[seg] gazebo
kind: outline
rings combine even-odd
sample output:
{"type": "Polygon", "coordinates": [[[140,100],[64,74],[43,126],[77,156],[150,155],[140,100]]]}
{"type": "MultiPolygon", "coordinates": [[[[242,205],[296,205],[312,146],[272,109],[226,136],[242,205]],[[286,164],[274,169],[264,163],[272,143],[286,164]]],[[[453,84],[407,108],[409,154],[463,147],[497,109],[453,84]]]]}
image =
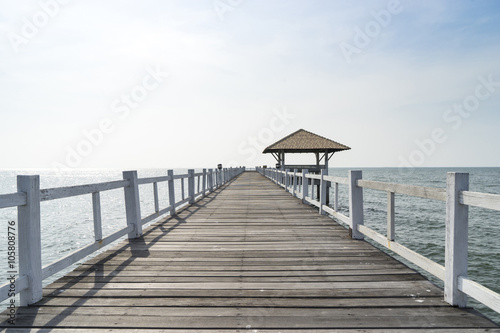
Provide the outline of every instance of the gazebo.
{"type": "Polygon", "coordinates": [[[314,172],[318,172],[322,169],[328,170],[328,162],[335,152],[351,149],[349,147],[334,141],[305,130],[300,128],[299,130],[283,138],[264,149],[263,153],[271,153],[277,162],[277,168],[282,170],[289,169],[291,170],[296,169],[300,170],[305,169],[314,172]],[[285,153],[314,153],[316,158],[316,165],[289,165],[285,164],[285,153]],[[323,159],[323,165],[319,165],[323,159]]]}

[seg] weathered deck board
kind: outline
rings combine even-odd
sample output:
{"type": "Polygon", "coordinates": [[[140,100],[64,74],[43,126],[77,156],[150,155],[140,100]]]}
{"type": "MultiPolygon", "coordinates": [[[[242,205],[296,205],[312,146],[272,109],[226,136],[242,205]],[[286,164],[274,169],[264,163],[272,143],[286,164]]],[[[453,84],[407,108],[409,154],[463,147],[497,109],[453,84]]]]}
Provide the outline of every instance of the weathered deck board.
{"type": "MultiPolygon", "coordinates": [[[[18,309],[16,328],[44,328],[39,332],[84,332],[142,332],[144,328],[149,332],[295,332],[358,332],[453,332],[462,329],[472,332],[500,331],[496,325],[469,309],[463,310],[450,307],[443,300],[442,291],[418,274],[365,242],[349,239],[346,230],[302,203],[257,173],[246,172],[226,187],[197,202],[173,217],[156,224],[146,230],[143,238],[123,242],[83,264],[73,271],[44,289],[44,299],[34,306],[18,309]]],[[[4,321],[3,327],[13,328],[4,321]]]]}

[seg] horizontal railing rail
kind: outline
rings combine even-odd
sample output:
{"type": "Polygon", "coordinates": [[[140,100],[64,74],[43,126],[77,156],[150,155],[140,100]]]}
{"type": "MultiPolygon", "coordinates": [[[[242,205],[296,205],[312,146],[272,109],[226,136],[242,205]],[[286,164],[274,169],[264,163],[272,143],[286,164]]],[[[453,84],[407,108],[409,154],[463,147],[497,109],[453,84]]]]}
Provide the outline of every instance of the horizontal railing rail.
{"type": "Polygon", "coordinates": [[[201,172],[195,173],[193,169],[188,170],[187,174],[174,175],[173,170],[168,170],[168,175],[155,177],[138,178],[137,171],[129,171],[123,172],[123,180],[83,185],[44,189],[39,188],[40,181],[39,176],[17,176],[18,192],[0,195],[0,208],[17,207],[18,213],[17,233],[19,265],[18,277],[14,280],[0,286],[0,302],[10,298],[15,294],[20,294],[20,305],[25,306],[39,301],[42,297],[42,284],[43,280],[67,268],[120,238],[127,235],[129,239],[136,238],[142,236],[142,226],[147,223],[166,214],[174,215],[184,206],[192,203],[217,189],[246,170],[242,168],[205,169],[201,172]],[[92,204],[94,235],[95,241],[47,265],[42,266],[41,254],[40,203],[44,201],[68,198],[83,195],[92,195],[92,204]],[[101,206],[100,192],[123,189],[125,197],[126,226],[103,238],[102,231],[101,206]],[[154,213],[142,218],[139,189],[139,185],[153,184],[154,213]],[[168,206],[161,208],[159,199],[158,184],[166,181],[168,190],[168,206]],[[175,194],[175,180],[180,180],[182,194],[180,199],[175,194]],[[187,196],[185,196],[185,183],[187,179],[187,196]]]}
{"type": "Polygon", "coordinates": [[[468,207],[473,206],[500,211],[500,195],[474,192],[469,191],[469,176],[465,173],[447,173],[447,188],[445,189],[367,180],[363,180],[361,171],[350,171],[348,178],[328,176],[327,170],[323,169],[320,174],[309,173],[307,169],[303,169],[300,173],[296,170],[279,170],[272,168],[257,168],[257,171],[300,199],[304,202],[318,207],[320,214],[328,214],[332,217],[348,225],[351,237],[355,239],[362,239],[366,236],[399,255],[433,275],[444,281],[444,293],[445,301],[454,306],[465,307],[467,303],[467,295],[477,300],[500,314],[500,294],[472,280],[467,278],[468,254],[468,207]],[[410,196],[446,202],[445,266],[441,265],[395,241],[395,194],[410,196]],[[364,225],[363,208],[363,188],[387,192],[387,234],[383,235],[364,225]],[[349,195],[349,217],[338,211],[338,184],[348,185],[349,195]],[[327,204],[328,186],[333,186],[333,207],[327,204]],[[314,199],[313,194],[315,185],[318,195],[314,199]]]}

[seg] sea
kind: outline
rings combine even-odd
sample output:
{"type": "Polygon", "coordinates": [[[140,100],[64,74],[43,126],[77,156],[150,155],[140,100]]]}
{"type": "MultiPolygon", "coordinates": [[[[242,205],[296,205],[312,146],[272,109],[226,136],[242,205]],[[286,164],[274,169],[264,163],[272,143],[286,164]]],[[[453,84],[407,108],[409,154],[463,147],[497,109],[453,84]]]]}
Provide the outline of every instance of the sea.
{"type": "MultiPolygon", "coordinates": [[[[84,246],[93,242],[92,196],[88,195],[41,202],[42,264],[46,265],[84,246]]],[[[444,266],[445,226],[446,207],[444,202],[395,194],[396,241],[444,266]]],[[[469,256],[468,277],[495,291],[500,293],[500,212],[476,207],[469,207],[469,256]]],[[[500,168],[330,168],[328,174],[347,178],[349,170],[362,170],[363,179],[440,188],[446,188],[446,172],[462,172],[469,173],[470,191],[500,194],[500,168]]],[[[107,169],[78,169],[64,170],[39,169],[0,170],[0,194],[4,194],[16,192],[16,175],[40,175],[40,185],[41,189],[67,186],[89,184],[123,179],[121,170],[107,169]]],[[[102,227],[104,236],[126,226],[123,189],[101,192],[102,227]]],[[[387,193],[364,188],[364,224],[385,235],[387,222],[387,193]]],[[[9,221],[17,221],[17,210],[13,208],[0,209],[0,281],[7,281],[7,230],[9,221]]],[[[154,213],[153,184],[145,184],[139,186],[142,218],[154,213]]],[[[369,241],[375,246],[390,254],[424,275],[439,287],[443,287],[443,282],[374,242],[369,241]]],[[[500,315],[474,300],[469,298],[469,305],[475,308],[493,321],[500,323],[500,315]]],[[[339,211],[348,215],[348,190],[346,185],[339,184],[339,211]]],[[[167,169],[143,169],[138,171],[139,178],[167,175],[167,169]]],[[[158,187],[161,209],[168,206],[168,195],[166,183],[160,183],[158,187]]],[[[80,263],[76,264],[44,281],[44,287],[76,267],[80,263]]],[[[176,199],[181,196],[181,182],[176,182],[176,199]]],[[[186,174],[188,169],[175,169],[173,174],[186,174]]],[[[7,306],[5,302],[0,305],[2,311],[7,306]]]]}

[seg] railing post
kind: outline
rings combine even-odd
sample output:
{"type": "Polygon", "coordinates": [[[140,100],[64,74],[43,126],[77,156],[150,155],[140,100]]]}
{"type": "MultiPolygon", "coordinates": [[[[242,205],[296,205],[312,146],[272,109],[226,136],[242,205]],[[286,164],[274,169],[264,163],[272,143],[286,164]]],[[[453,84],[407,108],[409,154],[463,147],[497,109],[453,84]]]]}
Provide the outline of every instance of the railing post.
{"type": "Polygon", "coordinates": [[[200,185],[201,187],[200,180],[200,176],[195,176],[194,179],[195,179],[196,189],[195,195],[200,192],[200,185]]]}
{"type": "Polygon", "coordinates": [[[213,169],[208,169],[208,188],[210,193],[213,192],[213,169]]]}
{"type": "Polygon", "coordinates": [[[388,197],[387,204],[387,238],[390,242],[395,240],[395,193],[393,192],[387,192],[387,199],[388,197]]]}
{"type": "Polygon", "coordinates": [[[188,192],[189,202],[190,204],[194,203],[195,195],[194,169],[189,169],[188,172],[188,192]]]}
{"type": "Polygon", "coordinates": [[[302,169],[302,179],[303,177],[302,184],[302,202],[305,203],[306,203],[306,198],[308,195],[308,179],[306,176],[308,173],[308,169],[302,169]]]}
{"type": "Polygon", "coordinates": [[[170,212],[170,216],[174,216],[175,214],[175,195],[174,178],[173,180],[174,175],[173,170],[168,170],[168,178],[169,176],[168,185],[169,200],[170,212]]]}
{"type": "Polygon", "coordinates": [[[100,192],[93,192],[92,195],[93,219],[94,229],[95,241],[103,240],[102,239],[102,224],[101,211],[100,196],[100,192]]]}
{"type": "Polygon", "coordinates": [[[359,225],[363,225],[363,189],[357,185],[357,180],[362,179],[362,171],[355,171],[351,170],[349,173],[349,195],[350,217],[351,227],[350,231],[352,239],[364,239],[364,235],[358,231],[357,226],[359,225]]]}
{"type": "Polygon", "coordinates": [[[297,173],[297,169],[294,169],[293,176],[293,194],[296,198],[297,196],[297,192],[296,194],[297,186],[297,179],[296,175],[297,173]]]}
{"type": "Polygon", "coordinates": [[[203,170],[202,182],[203,196],[207,195],[206,194],[207,178],[207,171],[205,167],[203,170]]]}
{"type": "Polygon", "coordinates": [[[334,184],[334,200],[333,207],[334,211],[338,211],[338,184],[336,181],[334,184]]]}
{"type": "Polygon", "coordinates": [[[320,196],[319,201],[320,205],[319,210],[319,214],[324,215],[326,214],[323,208],[324,205],[326,205],[326,196],[327,182],[324,178],[325,175],[327,175],[328,170],[324,169],[321,169],[320,188],[320,196]]]}
{"type": "Polygon", "coordinates": [[[445,268],[444,295],[445,301],[454,306],[465,307],[467,304],[467,298],[465,293],[461,292],[458,288],[458,276],[467,277],[468,255],[468,206],[460,203],[459,199],[461,191],[468,191],[469,187],[469,173],[461,173],[449,172],[447,176],[446,222],[445,253],[445,268]]]}
{"type": "Polygon", "coordinates": [[[128,187],[124,187],[124,192],[126,211],[126,217],[128,225],[132,225],[134,229],[128,234],[128,238],[131,239],[140,237],[142,234],[142,228],[140,206],[139,196],[138,181],[137,171],[123,171],[123,178],[129,181],[130,183],[128,187]]]}
{"type": "Polygon", "coordinates": [[[285,170],[284,179],[285,191],[288,192],[289,182],[289,176],[288,178],[289,169],[287,169],[285,170]]]}
{"type": "Polygon", "coordinates": [[[20,276],[27,276],[28,280],[28,288],[20,292],[20,306],[26,306],[35,303],[43,298],[42,285],[41,237],[40,218],[40,187],[39,176],[20,176],[17,177],[17,192],[26,192],[26,205],[18,206],[18,224],[19,258],[19,272],[20,276]]]}
{"type": "Polygon", "coordinates": [[[158,187],[157,182],[154,182],[153,184],[153,188],[155,212],[158,213],[160,209],[159,208],[159,204],[158,187]]]}

